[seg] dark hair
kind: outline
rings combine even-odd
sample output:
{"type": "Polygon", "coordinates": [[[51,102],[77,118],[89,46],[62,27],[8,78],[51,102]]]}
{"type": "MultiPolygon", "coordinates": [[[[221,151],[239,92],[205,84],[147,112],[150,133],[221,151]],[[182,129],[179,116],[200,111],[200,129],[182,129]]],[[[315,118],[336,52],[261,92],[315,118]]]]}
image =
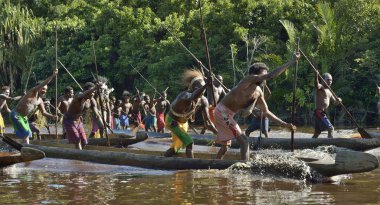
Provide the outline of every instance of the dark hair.
{"type": "Polygon", "coordinates": [[[129,91],[125,90],[124,89],[122,96],[124,97],[129,96],[130,98],[131,94],[129,91]]]}
{"type": "Polygon", "coordinates": [[[255,63],[250,66],[249,69],[249,75],[258,74],[262,71],[260,70],[265,70],[269,71],[269,69],[265,63],[258,62],[260,63],[255,63]]]}
{"type": "Polygon", "coordinates": [[[74,89],[70,86],[66,86],[68,87],[65,87],[64,93],[66,94],[70,92],[70,91],[74,89]]]}
{"type": "Polygon", "coordinates": [[[2,88],[0,89],[5,90],[10,90],[10,86],[2,86],[2,88]]]}
{"type": "Polygon", "coordinates": [[[86,82],[84,86],[84,89],[87,90],[88,90],[95,87],[95,84],[91,82],[86,82]]]}
{"type": "Polygon", "coordinates": [[[332,77],[333,76],[329,73],[323,73],[322,75],[323,79],[325,79],[330,76],[332,77]]]}

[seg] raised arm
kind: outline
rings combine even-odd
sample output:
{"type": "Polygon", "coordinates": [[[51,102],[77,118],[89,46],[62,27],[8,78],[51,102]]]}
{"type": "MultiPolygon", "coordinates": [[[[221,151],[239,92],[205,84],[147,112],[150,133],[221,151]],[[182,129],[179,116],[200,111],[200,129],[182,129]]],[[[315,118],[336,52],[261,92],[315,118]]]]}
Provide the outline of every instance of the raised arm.
{"type": "Polygon", "coordinates": [[[40,84],[32,88],[29,92],[33,92],[35,93],[39,91],[37,90],[39,90],[46,85],[48,85],[53,78],[58,74],[58,69],[56,68],[51,76],[49,77],[40,84]]]}
{"type": "Polygon", "coordinates": [[[78,94],[78,98],[81,99],[88,99],[90,98],[92,93],[97,89],[97,86],[94,87],[83,92],[78,94]]]}
{"type": "Polygon", "coordinates": [[[259,82],[263,82],[261,81],[272,79],[278,76],[283,73],[286,69],[297,61],[300,57],[300,53],[294,53],[293,58],[288,62],[278,67],[272,71],[266,74],[262,75],[251,75],[247,77],[250,78],[255,78],[252,80],[259,82]]]}
{"type": "Polygon", "coordinates": [[[318,71],[316,71],[315,74],[314,85],[315,89],[317,89],[318,90],[323,88],[324,87],[320,84],[319,79],[319,77],[320,75],[318,71]]]}
{"type": "Polygon", "coordinates": [[[209,80],[207,80],[207,83],[200,88],[194,91],[190,97],[189,100],[194,100],[202,96],[203,95],[203,91],[211,84],[211,81],[209,80]]]}

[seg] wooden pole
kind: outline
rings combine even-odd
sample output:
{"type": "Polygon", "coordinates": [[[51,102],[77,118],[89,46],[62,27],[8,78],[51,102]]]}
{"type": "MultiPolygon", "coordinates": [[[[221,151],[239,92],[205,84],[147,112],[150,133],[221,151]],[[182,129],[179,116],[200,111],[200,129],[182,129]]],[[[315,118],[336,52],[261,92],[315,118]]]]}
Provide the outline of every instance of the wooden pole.
{"type": "MultiPolygon", "coordinates": [[[[58,124],[57,120],[58,112],[57,106],[58,96],[58,78],[56,74],[55,76],[55,108],[56,106],[55,113],[55,132],[57,140],[58,140],[58,124]]],[[[55,35],[55,58],[56,56],[55,63],[55,69],[59,68],[58,67],[58,45],[57,32],[57,28],[56,26],[55,35]]]]}
{"type": "MultiPolygon", "coordinates": [[[[205,69],[205,70],[209,72],[209,69],[203,65],[203,63],[188,49],[181,41],[181,40],[176,37],[168,28],[164,27],[173,37],[191,56],[199,63],[201,67],[205,69]]],[[[228,88],[220,81],[216,78],[214,79],[219,82],[225,91],[228,91],[228,88]]],[[[214,74],[213,77],[215,77],[214,74]]]]}
{"type": "Polygon", "coordinates": [[[82,92],[83,90],[83,89],[80,84],[79,84],[75,78],[71,73],[58,58],[58,61],[65,70],[70,76],[78,86],[79,87],[82,92]]]}
{"type": "MultiPolygon", "coordinates": [[[[295,122],[295,118],[296,100],[296,91],[297,81],[298,63],[298,58],[295,63],[294,75],[293,86],[292,106],[292,111],[291,122],[294,126],[295,122]]],[[[291,130],[291,150],[293,153],[294,149],[294,130],[291,130]]],[[[297,52],[299,52],[299,43],[300,39],[298,38],[296,39],[297,43],[297,52]]]]}
{"type": "Polygon", "coordinates": [[[205,46],[206,56],[206,58],[208,62],[209,69],[209,73],[208,77],[210,78],[211,82],[211,88],[208,89],[211,89],[213,100],[213,107],[217,107],[216,106],[217,103],[215,98],[214,87],[212,77],[212,69],[210,57],[209,51],[207,38],[205,29],[203,20],[202,7],[201,0],[199,0],[200,20],[201,19],[202,34],[205,46]]]}
{"type": "MultiPolygon", "coordinates": [[[[99,98],[99,102],[101,109],[101,116],[104,129],[105,134],[107,139],[107,145],[110,146],[110,143],[107,131],[107,124],[104,117],[104,112],[102,99],[101,95],[100,88],[98,85],[97,87],[99,98]]],[[[92,46],[93,50],[94,59],[96,74],[98,84],[100,83],[99,79],[98,68],[97,69],[96,55],[95,51],[94,42],[92,42],[92,46]]]]}

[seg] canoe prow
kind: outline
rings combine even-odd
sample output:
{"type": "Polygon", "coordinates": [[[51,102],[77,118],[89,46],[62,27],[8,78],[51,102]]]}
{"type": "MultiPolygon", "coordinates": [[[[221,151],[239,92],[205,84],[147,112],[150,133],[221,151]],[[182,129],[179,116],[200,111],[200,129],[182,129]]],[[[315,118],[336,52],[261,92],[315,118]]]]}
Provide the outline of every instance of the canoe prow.
{"type": "Polygon", "coordinates": [[[356,152],[348,150],[341,150],[336,153],[335,163],[327,163],[323,160],[319,160],[314,162],[308,162],[308,165],[320,173],[325,176],[333,176],[342,174],[359,173],[371,171],[379,167],[379,163],[377,157],[371,154],[360,152],[356,152]]]}
{"type": "Polygon", "coordinates": [[[10,153],[4,156],[1,156],[0,159],[0,167],[4,167],[12,165],[18,163],[41,159],[45,157],[45,153],[44,152],[37,149],[32,148],[28,147],[22,147],[20,153],[10,153]]]}

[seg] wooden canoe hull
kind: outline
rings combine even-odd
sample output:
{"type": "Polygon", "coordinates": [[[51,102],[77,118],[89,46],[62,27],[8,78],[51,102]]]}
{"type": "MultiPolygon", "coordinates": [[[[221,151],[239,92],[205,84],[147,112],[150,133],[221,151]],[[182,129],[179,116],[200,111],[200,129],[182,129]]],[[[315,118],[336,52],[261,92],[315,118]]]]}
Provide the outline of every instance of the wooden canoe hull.
{"type": "Polygon", "coordinates": [[[45,153],[37,149],[32,148],[28,147],[23,147],[20,153],[1,153],[0,158],[0,167],[4,167],[12,165],[18,163],[24,162],[41,159],[45,157],[45,153]]]}
{"type": "MultiPolygon", "coordinates": [[[[149,147],[143,150],[123,149],[95,146],[90,146],[86,147],[86,150],[75,150],[77,149],[67,148],[74,145],[56,144],[45,144],[45,146],[39,145],[26,145],[44,151],[47,157],[67,159],[80,160],[106,164],[135,166],[152,169],[177,170],[194,169],[225,169],[238,162],[243,162],[237,159],[239,155],[229,154],[230,159],[224,160],[219,160],[211,159],[209,153],[195,153],[195,156],[200,158],[191,159],[182,157],[162,157],[163,151],[149,151],[149,147]]],[[[348,150],[343,150],[336,153],[336,159],[334,160],[324,158],[312,160],[302,159],[307,165],[320,174],[328,177],[342,174],[357,173],[370,171],[378,168],[379,163],[376,157],[370,154],[348,150]]]]}
{"type": "MultiPolygon", "coordinates": [[[[341,147],[357,151],[364,151],[374,149],[380,147],[380,137],[375,137],[371,139],[366,139],[334,138],[319,138],[315,139],[307,138],[299,138],[294,140],[294,149],[312,149],[317,147],[322,146],[332,145],[337,147],[341,147]]],[[[291,150],[291,143],[290,139],[284,138],[261,138],[260,142],[258,137],[249,137],[249,142],[254,145],[256,145],[259,141],[259,143],[258,147],[262,149],[276,149],[291,150]]],[[[191,134],[195,144],[200,145],[209,145],[213,144],[216,137],[213,135],[191,134]]],[[[149,137],[156,138],[167,138],[171,137],[169,133],[161,134],[163,133],[148,133],[149,137]]],[[[238,143],[233,139],[231,147],[234,148],[239,148],[238,143]]],[[[142,133],[137,133],[138,136],[144,132],[140,132],[142,133]]]]}
{"type": "MultiPolygon", "coordinates": [[[[109,139],[116,138],[134,138],[134,136],[129,133],[125,133],[119,132],[117,133],[108,133],[108,135],[109,139]]],[[[54,134],[41,133],[40,136],[42,140],[50,140],[57,139],[57,136],[54,134]]],[[[17,138],[15,134],[16,133],[6,133],[5,135],[12,138],[17,138]]],[[[63,139],[62,136],[62,134],[58,134],[58,139],[63,139]]],[[[101,138],[94,138],[97,139],[103,139],[101,138]]],[[[105,139],[107,138],[102,138],[105,139]]],[[[93,139],[92,137],[91,139],[93,139]]]]}

